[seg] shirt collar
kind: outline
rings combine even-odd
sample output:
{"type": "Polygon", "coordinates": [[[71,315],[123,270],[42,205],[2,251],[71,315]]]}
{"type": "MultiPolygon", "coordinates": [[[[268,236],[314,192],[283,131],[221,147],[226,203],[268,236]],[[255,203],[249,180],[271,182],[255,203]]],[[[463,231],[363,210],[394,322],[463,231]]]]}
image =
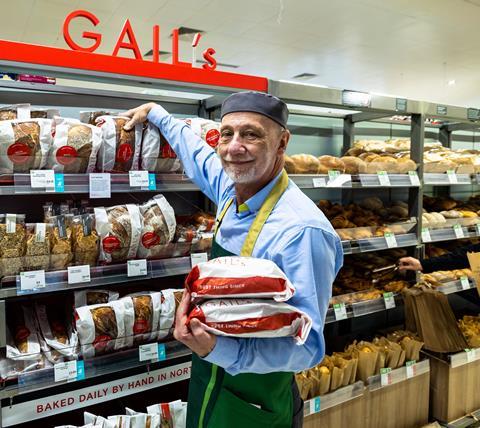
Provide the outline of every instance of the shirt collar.
{"type": "Polygon", "coordinates": [[[273,188],[283,172],[281,172],[264,187],[259,191],[242,204],[237,207],[237,211],[240,216],[246,215],[253,212],[258,212],[263,204],[268,195],[273,188]]]}

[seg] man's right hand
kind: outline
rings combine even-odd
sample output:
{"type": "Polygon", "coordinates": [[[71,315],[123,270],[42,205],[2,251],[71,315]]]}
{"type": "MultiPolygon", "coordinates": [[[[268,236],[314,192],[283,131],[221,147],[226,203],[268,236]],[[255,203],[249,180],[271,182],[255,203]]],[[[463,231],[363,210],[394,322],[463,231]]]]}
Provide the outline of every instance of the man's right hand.
{"type": "Polygon", "coordinates": [[[132,119],[126,123],[124,127],[126,131],[133,129],[136,124],[142,123],[146,120],[148,115],[151,110],[156,104],[152,102],[151,103],[147,103],[140,106],[136,108],[130,110],[125,113],[122,113],[122,116],[126,116],[132,119]]]}
{"type": "Polygon", "coordinates": [[[421,271],[424,269],[423,268],[419,260],[415,258],[411,257],[404,257],[399,259],[399,270],[401,271],[410,270],[417,271],[421,271]]]}

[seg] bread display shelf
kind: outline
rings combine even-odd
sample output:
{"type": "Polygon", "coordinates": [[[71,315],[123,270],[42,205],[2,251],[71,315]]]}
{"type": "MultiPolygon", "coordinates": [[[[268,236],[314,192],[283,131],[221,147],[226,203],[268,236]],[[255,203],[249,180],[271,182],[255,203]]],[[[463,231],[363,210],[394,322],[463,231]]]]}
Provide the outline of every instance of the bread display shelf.
{"type": "Polygon", "coordinates": [[[439,291],[446,295],[463,291],[471,289],[476,287],[474,280],[470,279],[469,280],[469,285],[468,287],[464,286],[460,280],[446,282],[446,283],[436,288],[439,291]]]}
{"type": "MultiPolygon", "coordinates": [[[[83,360],[84,366],[85,380],[93,379],[97,377],[116,373],[120,373],[126,370],[144,367],[148,372],[155,365],[163,364],[165,367],[165,362],[179,358],[191,355],[191,351],[181,343],[176,341],[173,341],[165,343],[165,359],[157,362],[143,361],[139,361],[139,349],[138,347],[101,356],[89,359],[83,360]]],[[[55,387],[71,382],[67,381],[55,382],[54,373],[54,366],[51,367],[25,373],[19,374],[17,379],[8,382],[6,386],[0,390],[0,399],[16,397],[15,396],[55,387]]]]}
{"type": "Polygon", "coordinates": [[[480,348],[474,348],[449,355],[450,365],[451,368],[454,368],[480,360],[480,348]]]}
{"type": "Polygon", "coordinates": [[[472,426],[476,426],[478,422],[480,419],[480,409],[477,410],[473,412],[472,412],[468,415],[454,421],[450,422],[449,421],[448,428],[466,428],[472,426]]]}
{"type": "Polygon", "coordinates": [[[455,223],[461,225],[461,230],[456,231],[453,226],[434,229],[429,229],[429,232],[431,240],[427,240],[423,239],[423,243],[448,241],[460,239],[475,238],[480,236],[479,228],[473,225],[471,226],[462,226],[459,222],[455,223]]]}
{"type": "Polygon", "coordinates": [[[410,175],[406,174],[387,174],[390,183],[389,187],[380,183],[380,177],[376,174],[360,174],[356,175],[342,174],[338,175],[334,178],[330,178],[329,175],[304,174],[289,174],[289,177],[296,183],[298,187],[305,189],[318,188],[371,188],[380,187],[384,188],[397,187],[418,187],[420,184],[415,184],[415,180],[413,180],[414,184],[412,184],[412,179],[410,175]]]}
{"type": "Polygon", "coordinates": [[[390,381],[388,385],[382,385],[381,374],[372,376],[367,380],[367,386],[370,391],[373,391],[399,383],[407,380],[413,377],[419,376],[428,373],[430,370],[430,361],[427,359],[421,361],[414,364],[413,376],[407,378],[407,370],[406,366],[395,369],[390,372],[390,381]]]}
{"type": "Polygon", "coordinates": [[[0,298],[5,298],[14,297],[20,295],[28,295],[58,291],[118,284],[123,283],[141,280],[187,274],[191,271],[191,257],[176,257],[171,259],[151,260],[147,260],[147,275],[141,276],[128,276],[128,270],[127,263],[121,264],[92,267],[90,270],[91,281],[86,283],[68,284],[68,271],[64,270],[48,272],[45,272],[45,287],[31,290],[21,290],[20,281],[20,275],[13,277],[6,277],[1,281],[0,298]]]}
{"type": "Polygon", "coordinates": [[[465,185],[476,184],[480,183],[478,180],[478,174],[474,176],[467,174],[455,174],[451,175],[444,173],[423,173],[423,183],[426,185],[438,185],[442,186],[459,185],[465,185]]]}
{"type": "MultiPolygon", "coordinates": [[[[148,188],[131,187],[129,183],[129,174],[111,174],[111,193],[122,193],[138,191],[153,191],[158,192],[181,191],[195,191],[199,190],[197,186],[188,179],[185,175],[179,174],[156,174],[156,189],[149,190],[148,188]]],[[[5,174],[0,176],[0,195],[11,195],[53,193],[44,189],[32,188],[30,174],[5,174]]],[[[64,174],[64,193],[89,193],[89,174],[64,174]]]]}
{"type": "Polygon", "coordinates": [[[356,383],[340,388],[333,392],[304,401],[304,417],[327,410],[328,409],[354,399],[363,395],[366,387],[362,381],[357,381],[356,383]]]}
{"type": "Polygon", "coordinates": [[[342,241],[342,243],[344,254],[354,254],[375,251],[384,250],[392,248],[399,248],[403,247],[416,246],[418,242],[416,235],[413,233],[407,233],[403,234],[395,235],[396,246],[389,246],[386,237],[378,237],[363,239],[348,241],[342,241]]]}

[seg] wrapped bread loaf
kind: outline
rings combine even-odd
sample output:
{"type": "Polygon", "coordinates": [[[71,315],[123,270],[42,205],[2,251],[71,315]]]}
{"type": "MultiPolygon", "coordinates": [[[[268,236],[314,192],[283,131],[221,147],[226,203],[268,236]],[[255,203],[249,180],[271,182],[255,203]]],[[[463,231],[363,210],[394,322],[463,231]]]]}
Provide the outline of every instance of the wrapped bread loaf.
{"type": "Polygon", "coordinates": [[[189,119],[184,119],[185,123],[191,128],[194,133],[198,136],[211,147],[215,149],[219,143],[220,137],[220,129],[221,123],[202,118],[187,118],[189,119]]]}
{"type": "Polygon", "coordinates": [[[0,215],[0,272],[2,276],[18,275],[23,269],[24,260],[23,259],[26,249],[26,235],[25,215],[5,214],[7,215],[0,215]]]}
{"type": "Polygon", "coordinates": [[[127,307],[133,306],[134,317],[132,325],[125,324],[126,342],[127,347],[150,340],[155,341],[158,335],[158,329],[161,310],[161,304],[162,296],[160,292],[139,292],[126,296],[122,300],[127,307]]]}
{"type": "Polygon", "coordinates": [[[100,239],[100,246],[99,261],[105,263],[121,263],[136,256],[140,240],[141,232],[141,218],[138,206],[130,204],[103,208],[94,208],[96,229],[100,239]]]}
{"type": "Polygon", "coordinates": [[[79,115],[81,123],[85,123],[91,125],[96,125],[96,121],[99,117],[106,116],[113,116],[114,114],[115,113],[111,112],[100,110],[96,110],[92,111],[80,111],[79,115]]]}
{"type": "Polygon", "coordinates": [[[13,120],[17,119],[22,120],[27,120],[31,118],[31,108],[30,104],[15,104],[17,105],[5,106],[0,108],[0,121],[13,120]]]}
{"type": "Polygon", "coordinates": [[[101,116],[96,119],[97,126],[101,127],[102,133],[102,146],[98,154],[98,158],[97,167],[100,171],[116,173],[127,173],[131,170],[138,170],[143,128],[143,124],[137,124],[134,129],[127,131],[123,128],[130,119],[126,117],[116,116],[101,116]]]}
{"type": "Polygon", "coordinates": [[[141,169],[157,173],[171,173],[180,172],[183,168],[180,161],[173,150],[157,127],[151,123],[148,123],[143,137],[141,153],[141,169]]]}
{"type": "Polygon", "coordinates": [[[74,261],[75,265],[90,265],[91,267],[96,266],[97,259],[99,254],[99,237],[94,227],[94,214],[83,214],[83,215],[74,216],[72,224],[73,250],[74,261]]]}
{"type": "Polygon", "coordinates": [[[7,337],[6,356],[12,360],[30,361],[36,366],[41,359],[40,348],[38,337],[33,314],[31,308],[23,305],[19,305],[11,308],[9,312],[7,322],[8,326],[7,331],[7,337]]]}
{"type": "Polygon", "coordinates": [[[77,120],[57,117],[55,120],[55,133],[48,161],[48,167],[58,172],[69,173],[89,173],[95,170],[97,155],[102,143],[102,132],[100,128],[87,124],[83,124],[77,120]]]}
{"type": "Polygon", "coordinates": [[[73,262],[72,239],[71,219],[74,216],[68,215],[57,215],[49,218],[49,224],[51,224],[51,244],[50,267],[53,270],[62,270],[67,268],[73,262]]]}
{"type": "Polygon", "coordinates": [[[84,290],[76,291],[74,295],[75,307],[87,306],[88,305],[104,304],[118,299],[119,295],[118,293],[113,291],[107,290],[92,289],[90,290],[84,290]]]}
{"type": "Polygon", "coordinates": [[[176,311],[181,301],[183,294],[183,290],[171,289],[166,289],[161,291],[161,304],[157,337],[158,340],[162,340],[170,335],[173,331],[174,322],[176,311]]]}
{"type": "Polygon", "coordinates": [[[50,250],[51,230],[51,226],[44,223],[27,224],[26,249],[23,267],[25,271],[30,270],[48,270],[50,265],[50,250]]]}

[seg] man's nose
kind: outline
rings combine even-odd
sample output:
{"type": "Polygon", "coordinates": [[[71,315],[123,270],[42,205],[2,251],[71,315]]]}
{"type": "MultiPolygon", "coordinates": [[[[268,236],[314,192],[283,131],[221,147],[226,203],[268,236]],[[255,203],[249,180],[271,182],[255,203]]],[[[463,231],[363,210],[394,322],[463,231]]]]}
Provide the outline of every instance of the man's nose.
{"type": "Polygon", "coordinates": [[[246,149],[243,143],[242,144],[242,139],[237,135],[239,134],[235,134],[230,142],[229,141],[228,148],[228,153],[232,155],[246,154],[246,149]]]}

